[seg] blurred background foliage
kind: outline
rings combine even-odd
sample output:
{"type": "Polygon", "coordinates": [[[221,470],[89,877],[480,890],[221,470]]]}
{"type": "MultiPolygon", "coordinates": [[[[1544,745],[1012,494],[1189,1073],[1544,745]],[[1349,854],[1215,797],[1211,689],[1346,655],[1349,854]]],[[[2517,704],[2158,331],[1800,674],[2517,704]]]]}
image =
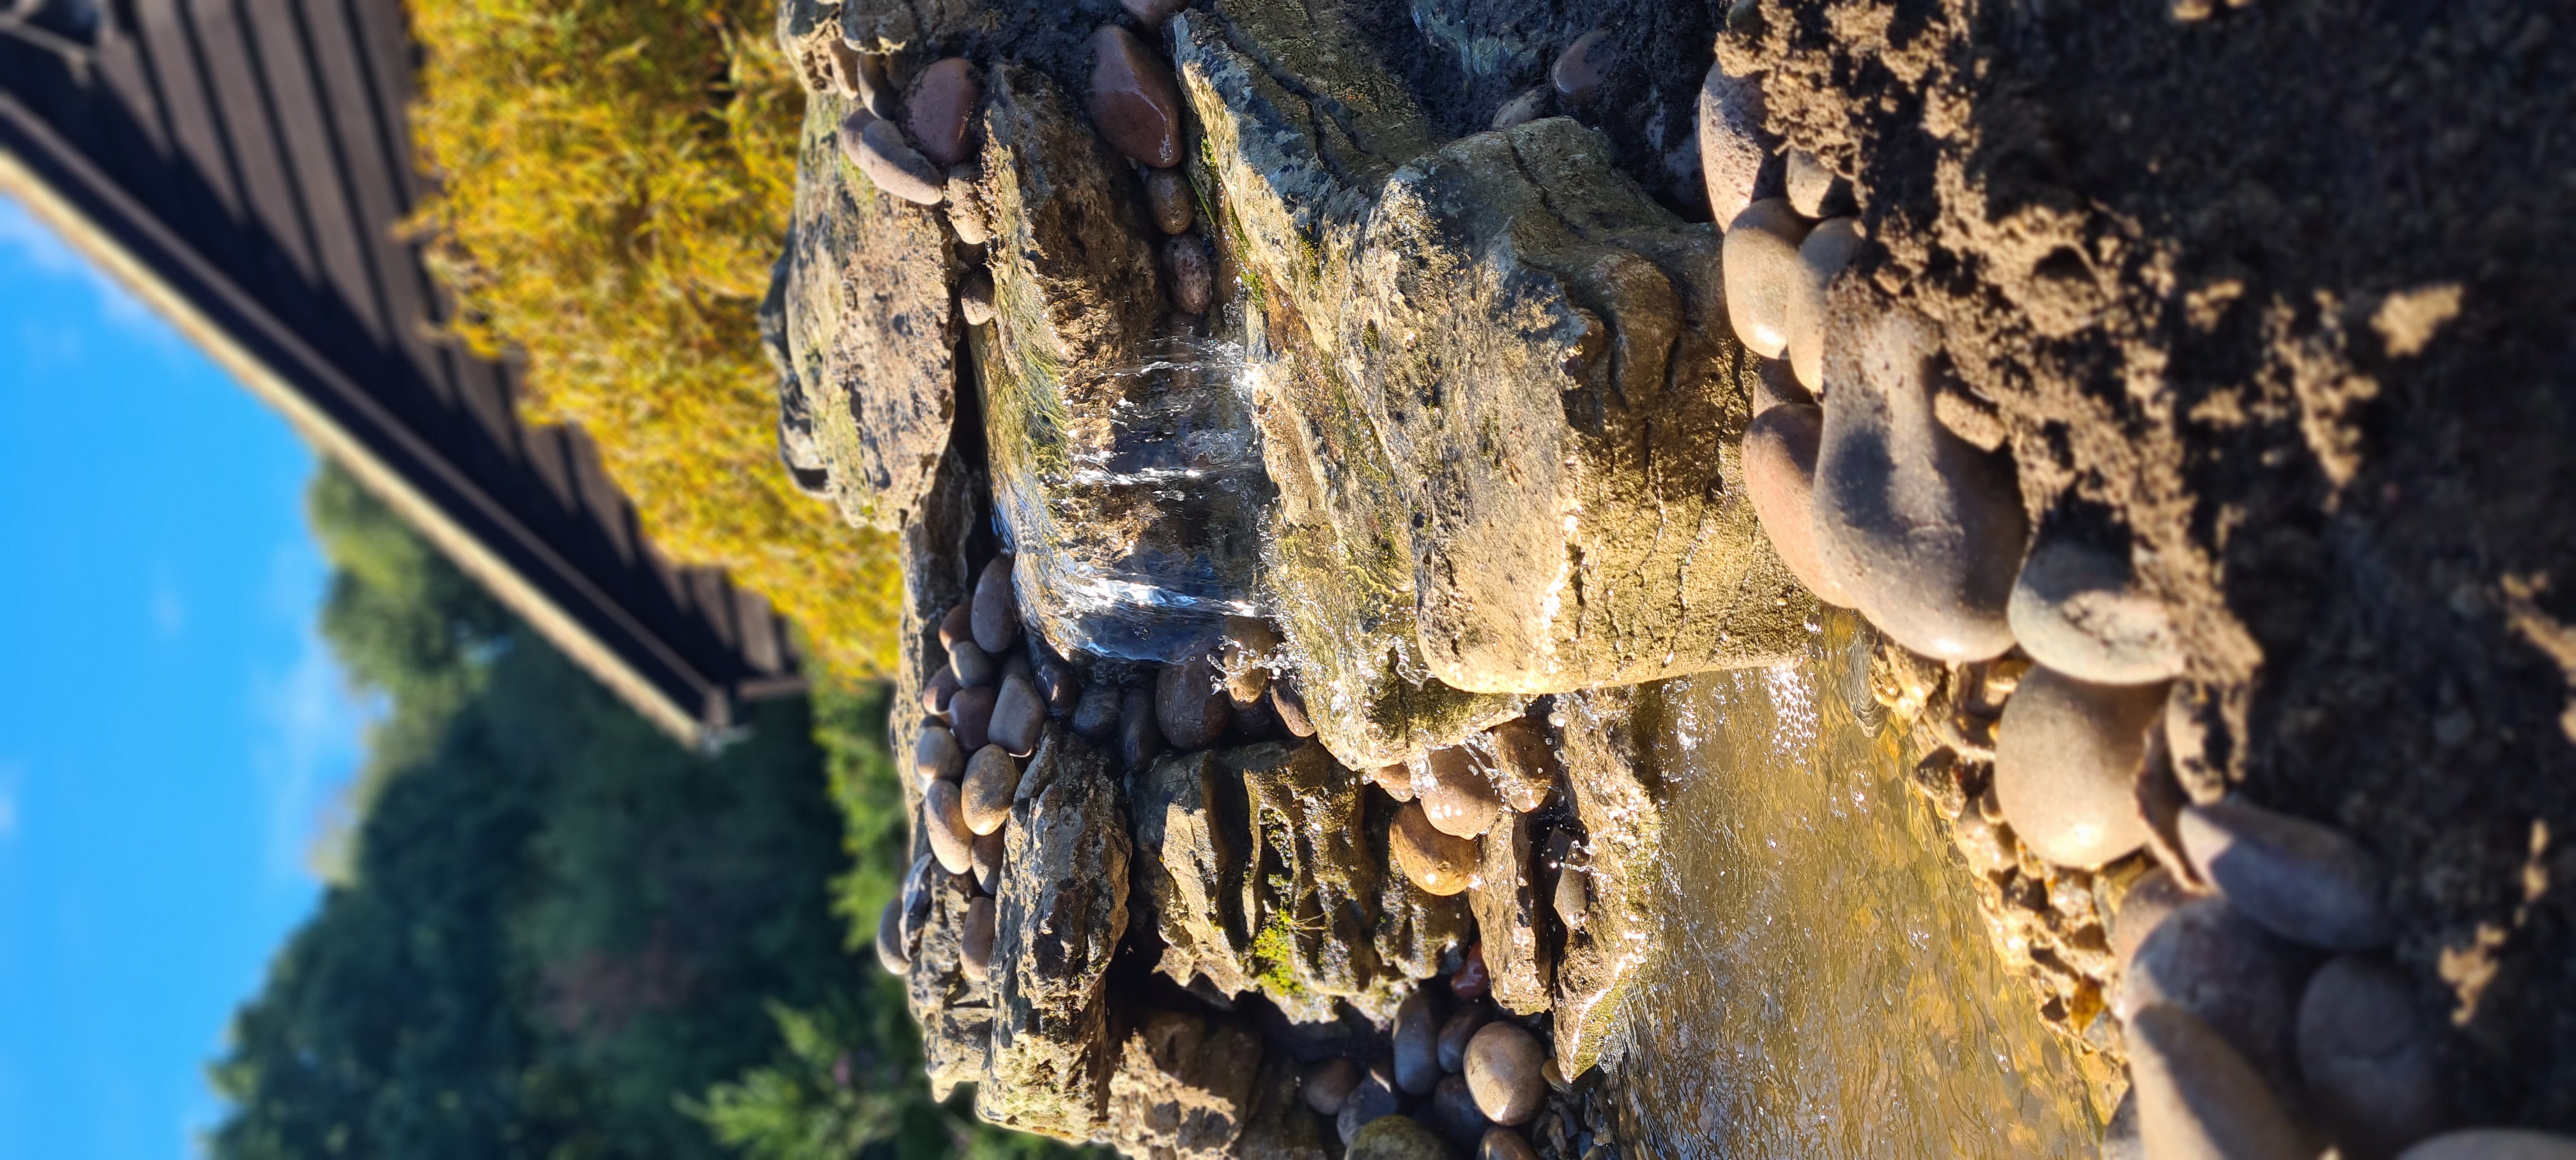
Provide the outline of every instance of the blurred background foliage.
{"type": "Polygon", "coordinates": [[[777,461],[774,375],[758,340],[756,309],[781,246],[793,187],[802,95],[771,36],[770,0],[411,0],[412,32],[423,50],[412,127],[434,190],[412,222],[429,242],[432,270],[460,302],[459,335],[481,353],[518,355],[527,391],[521,407],[531,422],[576,424],[588,432],[658,546],[681,562],[724,567],[794,620],[827,673],[848,680],[891,670],[900,578],[891,537],[846,526],[827,505],[798,494],[777,461]]]}
{"type": "Polygon", "coordinates": [[[335,574],[322,616],[325,638],[361,688],[383,700],[341,878],[273,962],[262,991],[241,1009],[213,1080],[231,1108],[207,1149],[219,1160],[333,1156],[420,1158],[716,1157],[1032,1160],[1068,1154],[1053,1144],[977,1123],[964,1105],[931,1103],[900,984],[873,963],[873,920],[894,888],[907,841],[886,733],[886,687],[821,680],[814,698],[761,705],[749,738],[711,757],[680,748],[501,608],[345,475],[329,468],[313,484],[309,510],[335,574]]]}

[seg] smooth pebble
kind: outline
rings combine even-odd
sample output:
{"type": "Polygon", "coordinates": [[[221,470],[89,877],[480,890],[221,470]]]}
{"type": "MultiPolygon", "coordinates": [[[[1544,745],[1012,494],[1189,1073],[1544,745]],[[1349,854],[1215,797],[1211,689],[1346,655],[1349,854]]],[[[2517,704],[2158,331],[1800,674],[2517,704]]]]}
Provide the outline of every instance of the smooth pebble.
{"type": "Polygon", "coordinates": [[[958,640],[948,645],[949,667],[963,688],[990,686],[999,678],[1000,662],[972,638],[958,640]]]}
{"type": "Polygon", "coordinates": [[[1564,771],[1544,733],[1527,718],[1515,718],[1494,726],[1487,734],[1493,754],[1488,770],[1494,789],[1505,805],[1516,812],[1527,813],[1540,809],[1552,797],[1555,784],[1564,771]]]}
{"type": "Polygon", "coordinates": [[[2203,897],[2178,908],[2143,939],[2129,961],[2112,1000],[2113,1013],[2126,1020],[2148,1007],[2165,1004],[2192,1013],[2225,1039],[2236,1053],[2268,1077],[2287,1078],[2291,1069],[2295,986],[2303,964],[2297,952],[2229,910],[2224,900],[2203,897]]]}
{"type": "Polygon", "coordinates": [[[1472,1036],[1485,1025],[1497,1017],[1492,1003],[1478,999],[1461,1004],[1441,1026],[1436,1042],[1439,1065],[1444,1072],[1457,1073],[1463,1070],[1465,1049],[1472,1036]]]}
{"type": "Polygon", "coordinates": [[[2043,519],[2009,598],[2007,616],[2015,637],[2033,660],[2070,675],[2105,684],[2157,684],[2180,675],[2185,666],[2178,631],[2165,604],[2142,586],[2134,572],[2125,543],[2115,547],[2064,530],[2067,520],[2043,519]]]}
{"type": "Polygon", "coordinates": [[[974,642],[988,653],[1000,655],[1019,642],[1021,627],[1013,581],[1014,557],[1004,553],[990,560],[979,575],[973,594],[971,619],[974,642]]]}
{"type": "Polygon", "coordinates": [[[922,707],[926,713],[945,717],[951,699],[960,686],[952,669],[944,663],[922,688],[922,707]]]}
{"type": "Polygon", "coordinates": [[[1122,698],[1120,690],[1106,685],[1096,685],[1084,689],[1072,715],[1071,726],[1075,733],[1098,746],[1105,746],[1115,742],[1118,736],[1122,698]]]}
{"type": "Polygon", "coordinates": [[[1801,215],[1813,219],[1829,218],[1851,213],[1854,207],[1849,183],[1836,173],[1816,154],[1792,149],[1787,154],[1784,179],[1787,200],[1801,215]]]}
{"type": "Polygon", "coordinates": [[[2200,1018],[2178,1007],[2160,1004],[2138,1012],[2128,1023],[2127,1035],[2140,1134],[2146,1155],[2163,1160],[2202,1158],[2232,1160],[2313,1160],[2314,1155],[2261,1076],[2200,1018]]]}
{"type": "Polygon", "coordinates": [[[1185,0],[1122,0],[1122,7],[1141,24],[1150,29],[1157,29],[1173,14],[1186,6],[1185,0]]]}
{"type": "Polygon", "coordinates": [[[1343,1160],[1448,1160],[1448,1150],[1431,1130],[1409,1117],[1397,1115],[1387,1115],[1371,1121],[1352,1134],[1343,1160]]]}
{"type": "Polygon", "coordinates": [[[1152,169],[1147,172],[1144,184],[1150,212],[1160,230],[1167,235],[1179,235],[1188,232],[1194,220],[1191,186],[1178,169],[1152,169]]]}
{"type": "Polygon", "coordinates": [[[2329,961],[2310,978],[2300,1002],[2296,1030],[2297,1056],[2310,1107],[2349,1160],[2383,1160],[2444,1127],[2443,1077],[2435,1054],[2435,1029],[2417,1002],[2402,973],[2379,959],[2346,955],[2329,961]]]}
{"type": "Polygon", "coordinates": [[[1795,379],[1812,392],[1823,386],[1823,353],[1828,337],[1825,323],[1828,287],[1859,251],[1864,241],[1856,218],[1838,217],[1818,223],[1800,244],[1792,289],[1786,304],[1786,351],[1795,379]]]}
{"type": "Polygon", "coordinates": [[[1909,650],[1943,662],[1977,661],[2003,654],[2014,643],[2004,611],[2029,525],[2009,457],[1969,445],[1935,419],[1933,401],[1941,339],[1933,323],[1870,292],[1837,294],[1827,322],[1836,338],[1825,354],[1824,424],[1817,464],[1814,524],[1822,566],[1876,628],[1909,650]]]}
{"type": "Polygon", "coordinates": [[[1430,1100],[1431,1117],[1439,1132],[1450,1144],[1462,1150],[1474,1148],[1485,1133],[1494,1126],[1478,1107],[1464,1077],[1457,1075],[1448,1075],[1441,1078],[1435,1087],[1430,1100]]]}
{"type": "Polygon", "coordinates": [[[1446,834],[1465,839],[1480,838],[1502,814],[1505,806],[1485,770],[1487,758],[1472,747],[1462,745],[1432,750],[1413,769],[1413,794],[1433,826],[1446,834]]]}
{"type": "Polygon", "coordinates": [[[881,192],[915,205],[936,206],[945,200],[945,176],[930,161],[904,140],[902,132],[894,122],[870,116],[858,132],[853,162],[881,192]]]}
{"type": "Polygon", "coordinates": [[[2362,950],[2388,943],[2393,933],[2384,907],[2385,873],[2376,857],[2340,830],[2302,818],[2267,810],[2232,796],[2213,805],[2185,807],[2176,824],[2183,852],[2193,869],[2248,918],[2295,942],[2331,950],[2362,950]]]}
{"type": "Polygon", "coordinates": [[[987,729],[988,744],[1003,749],[1016,756],[1027,756],[1035,750],[1042,736],[1047,719],[1047,702],[1029,677],[1013,672],[1003,679],[987,729]]]}
{"type": "Polygon", "coordinates": [[[1129,772],[1141,771],[1163,752],[1166,740],[1156,720],[1156,696],[1153,690],[1141,687],[1125,691],[1121,701],[1118,730],[1118,749],[1122,767],[1129,772]]]}
{"type": "Polygon", "coordinates": [[[1334,1057],[1308,1066],[1300,1078],[1300,1094],[1310,1109],[1324,1116],[1337,1116],[1348,1098],[1363,1078],[1359,1067],[1346,1057],[1334,1057]]]}
{"type": "Polygon", "coordinates": [[[1774,146],[1764,127],[1764,98],[1758,81],[1728,76],[1719,66],[1712,64],[1704,79],[1697,106],[1697,137],[1704,184],[1712,221],[1732,223],[1752,202],[1773,191],[1761,189],[1766,168],[1776,168],[1774,146]]]}
{"type": "Polygon", "coordinates": [[[1479,1109],[1495,1123],[1513,1126],[1524,1124],[1534,1117],[1543,1105],[1546,1089],[1540,1070],[1548,1054],[1536,1038],[1516,1024],[1498,1021],[1483,1026],[1470,1041],[1465,1054],[1464,1075],[1479,1109]]]}
{"type": "Polygon", "coordinates": [[[1172,301],[1179,310],[1192,314],[1203,313],[1209,305],[1213,290],[1213,262],[1206,242],[1193,235],[1184,234],[1166,239],[1162,248],[1164,265],[1169,278],[1172,301]]]}
{"type": "Polygon", "coordinates": [[[970,753],[990,743],[988,731],[991,715],[996,703],[996,690],[988,685],[963,689],[951,700],[951,726],[962,753],[970,753]]]}
{"type": "Polygon", "coordinates": [[[1420,801],[1402,804],[1390,828],[1390,852],[1399,869],[1418,887],[1436,896],[1451,896],[1463,892],[1482,855],[1477,843],[1439,831],[1425,815],[1420,801]]]}
{"type": "Polygon", "coordinates": [[[1740,446],[1746,494],[1776,555],[1792,575],[1827,605],[1848,608],[1856,601],[1825,569],[1819,551],[1813,520],[1815,474],[1824,423],[1823,409],[1810,404],[1782,404],[1762,411],[1749,423],[1740,446]]]}
{"type": "Polygon", "coordinates": [[[969,136],[981,90],[973,63],[963,58],[950,57],[930,64],[916,79],[906,100],[905,126],[922,154],[940,167],[956,166],[970,157],[969,136]]]}
{"type": "Polygon", "coordinates": [[[1399,1098],[1383,1076],[1370,1075],[1361,1079],[1344,1100],[1336,1118],[1338,1133],[1346,1145],[1354,1141],[1362,1128],[1382,1118],[1395,1116],[1400,1107],[1399,1098]]]}
{"type": "Polygon", "coordinates": [[[1438,1057],[1438,1029],[1427,990],[1418,988],[1399,1003],[1394,1018],[1391,1036],[1393,1073],[1400,1090],[1413,1095],[1429,1095],[1442,1075],[1438,1057]]]}
{"type": "Polygon", "coordinates": [[[2109,944],[2115,958],[2124,968],[2148,935],[2175,910],[2197,897],[2162,866],[2149,870],[2132,883],[2108,919],[2109,944]]]}
{"type": "Polygon", "coordinates": [[[1756,200],[1731,220],[1722,238],[1720,258],[1724,298],[1731,325],[1740,342],[1759,356],[1778,359],[1787,348],[1789,300],[1799,280],[1799,249],[1810,227],[1783,199],[1756,200]]]}
{"type": "Polygon", "coordinates": [[[972,640],[972,605],[970,600],[953,606],[943,615],[938,629],[940,646],[944,652],[958,640],[972,640]]]}
{"type": "Polygon", "coordinates": [[[1506,130],[1538,119],[1550,94],[1548,87],[1527,89],[1498,108],[1488,127],[1493,130],[1506,130]]]}
{"type": "Polygon", "coordinates": [[[989,274],[977,269],[960,281],[958,293],[961,316],[971,326],[989,325],[995,317],[994,300],[995,288],[989,274]]]}
{"type": "Polygon", "coordinates": [[[993,897],[977,897],[968,905],[960,938],[961,970],[968,979],[979,981],[988,978],[996,935],[997,909],[993,897]]]}
{"type": "Polygon", "coordinates": [[[1497,1126],[1488,1129],[1478,1144],[1474,1160],[1538,1160],[1538,1154],[1520,1132],[1513,1128],[1497,1126]]]}
{"type": "Polygon", "coordinates": [[[1463,1000],[1476,1000],[1487,996],[1490,985],[1490,973],[1483,955],[1481,941],[1469,943],[1460,968],[1450,975],[1449,984],[1454,995],[1463,1000]]]}
{"type": "Polygon", "coordinates": [[[1617,45],[1611,41],[1607,29],[1594,29],[1577,38],[1557,59],[1550,71],[1550,80],[1557,92],[1569,101],[1578,104],[1586,103],[1596,95],[1617,59],[1617,45]]]}
{"type": "Polygon", "coordinates": [[[923,801],[924,827],[929,846],[942,868],[952,874],[970,874],[972,867],[972,834],[967,828],[963,815],[959,782],[943,780],[932,783],[925,792],[923,801]]]}
{"type": "Polygon", "coordinates": [[[1094,58],[1088,108],[1095,127],[1110,146],[1129,158],[1155,168],[1173,168],[1181,160],[1179,140],[1179,94],[1169,68],[1137,36],[1117,24],[1107,24],[1098,29],[1090,40],[1094,58]]]}
{"type": "Polygon", "coordinates": [[[883,911],[876,931],[875,945],[880,965],[890,974],[900,976],[908,974],[910,966],[909,953],[902,939],[902,898],[890,898],[883,911]]]}
{"type": "Polygon", "coordinates": [[[997,893],[999,875],[1006,847],[1005,830],[997,829],[992,833],[977,837],[972,844],[972,874],[978,891],[989,895],[997,893]]]}
{"type": "Polygon", "coordinates": [[[2450,1132],[2419,1143],[2400,1155],[2399,1160],[2576,1160],[2576,1138],[2530,1130],[2507,1128],[2482,1128],[2450,1132]]]}
{"type": "Polygon", "coordinates": [[[2043,859],[2061,865],[2092,869],[2137,849],[2148,837],[2147,825],[2138,808],[2133,788],[2144,757],[2147,731],[2161,713],[2165,692],[2159,687],[2097,685],[2033,666],[2006,705],[1997,732],[1993,785],[2004,815],[2018,837],[2043,859]]]}
{"type": "Polygon", "coordinates": [[[1019,763],[1004,745],[989,744],[976,752],[968,763],[960,782],[960,797],[962,817],[966,828],[976,835],[995,835],[1007,822],[1022,773],[1019,763]]]}
{"type": "Polygon", "coordinates": [[[1196,651],[1178,663],[1166,667],[1158,674],[1154,696],[1156,719],[1165,740],[1179,750],[1207,749],[1223,734],[1229,719],[1229,702],[1212,655],[1196,651]]]}
{"type": "Polygon", "coordinates": [[[1414,801],[1411,770],[1408,766],[1399,764],[1380,767],[1369,772],[1368,777],[1399,804],[1414,801]]]}
{"type": "Polygon", "coordinates": [[[951,728],[938,725],[925,725],[917,736],[914,763],[917,783],[925,789],[931,782],[958,777],[967,757],[951,728]]]}
{"type": "Polygon", "coordinates": [[[1275,679],[1270,683],[1269,694],[1270,704],[1286,732],[1297,738],[1309,738],[1315,736],[1316,730],[1307,713],[1302,698],[1287,679],[1275,679]]]}

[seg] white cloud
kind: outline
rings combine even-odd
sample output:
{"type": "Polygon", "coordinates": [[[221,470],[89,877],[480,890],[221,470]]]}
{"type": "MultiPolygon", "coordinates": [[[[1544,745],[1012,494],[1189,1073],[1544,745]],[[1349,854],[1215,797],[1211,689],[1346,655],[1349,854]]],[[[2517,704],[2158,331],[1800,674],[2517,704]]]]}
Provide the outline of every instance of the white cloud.
{"type": "Polygon", "coordinates": [[[319,634],[307,629],[297,662],[285,673],[261,672],[253,677],[253,707],[264,732],[253,753],[253,767],[264,805],[264,859],[270,876],[282,880],[305,869],[304,853],[362,756],[362,739],[371,716],[368,705],[354,695],[319,634]]]}

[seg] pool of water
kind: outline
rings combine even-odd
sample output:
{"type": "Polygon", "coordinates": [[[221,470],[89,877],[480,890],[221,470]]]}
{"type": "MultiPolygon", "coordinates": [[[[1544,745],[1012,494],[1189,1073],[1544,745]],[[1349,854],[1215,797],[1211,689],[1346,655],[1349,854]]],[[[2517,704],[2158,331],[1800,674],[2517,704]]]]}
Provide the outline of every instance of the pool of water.
{"type": "Polygon", "coordinates": [[[1654,764],[1663,771],[1665,857],[1656,901],[1662,943],[1629,996],[1619,1057],[1608,1072],[1624,1155],[1799,1160],[1833,1157],[2092,1157],[2099,1131],[2071,1055],[2040,1022],[2028,987],[2003,972],[1934,814],[1907,789],[1898,729],[1882,728],[1866,687],[1867,629],[1847,614],[1827,618],[1801,664],[1670,681],[1657,692],[1670,727],[1658,740],[1654,764]]]}

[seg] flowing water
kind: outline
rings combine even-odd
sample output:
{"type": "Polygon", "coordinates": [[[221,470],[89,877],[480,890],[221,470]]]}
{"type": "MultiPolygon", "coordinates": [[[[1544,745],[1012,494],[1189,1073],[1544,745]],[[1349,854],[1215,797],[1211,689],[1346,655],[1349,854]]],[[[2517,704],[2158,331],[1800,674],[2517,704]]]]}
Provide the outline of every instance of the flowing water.
{"type": "Polygon", "coordinates": [[[1622,1056],[1610,1073],[1623,1144],[1644,1144],[1630,1155],[1780,1160],[1834,1157],[2091,1157],[2098,1130],[2070,1053],[2042,1026],[2025,983],[2005,975],[1931,811],[1907,789],[1896,729],[1882,728],[1866,687],[1867,630],[1848,614],[1828,617],[1803,663],[1791,667],[1703,675],[1664,686],[1670,730],[1659,739],[1656,765],[1665,771],[1665,868],[1657,900],[1663,943],[1629,997],[1622,1056]]]}

